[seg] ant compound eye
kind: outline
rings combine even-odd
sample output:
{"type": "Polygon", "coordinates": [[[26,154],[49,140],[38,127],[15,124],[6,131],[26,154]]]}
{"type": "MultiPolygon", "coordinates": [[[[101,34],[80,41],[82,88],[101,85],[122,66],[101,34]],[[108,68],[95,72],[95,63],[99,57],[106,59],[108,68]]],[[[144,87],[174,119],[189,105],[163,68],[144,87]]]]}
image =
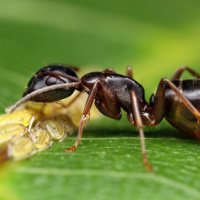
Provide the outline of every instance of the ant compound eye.
{"type": "Polygon", "coordinates": [[[58,80],[56,77],[50,76],[46,79],[45,83],[48,87],[49,86],[56,84],[58,80]]]}

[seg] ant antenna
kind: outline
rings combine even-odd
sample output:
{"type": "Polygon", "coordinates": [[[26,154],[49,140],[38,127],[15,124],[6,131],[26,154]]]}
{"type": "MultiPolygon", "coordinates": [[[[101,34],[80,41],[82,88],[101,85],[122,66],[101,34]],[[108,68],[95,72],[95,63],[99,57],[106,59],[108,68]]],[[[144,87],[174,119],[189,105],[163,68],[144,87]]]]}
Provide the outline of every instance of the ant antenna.
{"type": "Polygon", "coordinates": [[[80,86],[81,82],[79,79],[79,82],[68,83],[64,84],[54,85],[39,89],[30,93],[31,94],[28,94],[21,99],[11,107],[10,112],[11,113],[18,107],[23,103],[31,99],[31,98],[36,96],[42,93],[57,89],[59,89],[67,87],[67,88],[70,87],[74,87],[74,88],[78,86],[80,86]]]}

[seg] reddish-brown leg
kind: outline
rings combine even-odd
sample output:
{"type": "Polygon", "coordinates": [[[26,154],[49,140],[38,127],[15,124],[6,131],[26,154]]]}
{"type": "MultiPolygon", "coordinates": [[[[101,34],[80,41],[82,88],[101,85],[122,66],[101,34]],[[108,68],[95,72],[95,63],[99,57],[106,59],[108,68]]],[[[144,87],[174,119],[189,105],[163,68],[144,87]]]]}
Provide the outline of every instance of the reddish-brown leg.
{"type": "Polygon", "coordinates": [[[134,114],[135,122],[139,130],[141,145],[142,149],[143,161],[147,170],[149,171],[153,171],[153,170],[148,161],[146,153],[145,141],[144,137],[143,124],[141,116],[139,109],[139,107],[137,97],[134,92],[134,91],[131,90],[130,92],[131,96],[133,113],[134,114]]]}
{"type": "Polygon", "coordinates": [[[79,68],[72,66],[70,66],[71,69],[76,72],[79,72],[81,70],[79,68]]]}
{"type": "Polygon", "coordinates": [[[116,72],[113,68],[109,68],[107,69],[106,69],[102,72],[107,73],[116,73],[116,72]]]}
{"type": "Polygon", "coordinates": [[[127,72],[127,77],[131,78],[132,80],[133,78],[132,67],[130,66],[128,66],[126,70],[127,72]]]}
{"type": "Polygon", "coordinates": [[[192,75],[198,79],[200,78],[200,75],[196,72],[188,67],[184,66],[183,66],[179,68],[174,74],[171,79],[171,80],[175,80],[180,78],[180,77],[184,71],[187,71],[192,75]]]}
{"type": "MultiPolygon", "coordinates": [[[[130,78],[133,78],[132,71],[132,67],[130,66],[128,66],[126,70],[126,76],[130,78]]],[[[111,68],[107,68],[109,69],[106,69],[102,72],[107,73],[115,73],[117,72],[113,69],[111,68]]]]}
{"type": "MultiPolygon", "coordinates": [[[[107,105],[106,101],[102,99],[99,99],[95,101],[95,105],[100,112],[104,115],[114,119],[119,120],[121,117],[121,113],[120,109],[116,109],[119,108],[117,105],[114,111],[116,112],[114,113],[110,110],[110,106],[107,105]]],[[[111,104],[115,105],[114,103],[111,104]]]]}
{"type": "Polygon", "coordinates": [[[70,152],[74,150],[78,145],[81,140],[83,129],[84,121],[86,118],[86,117],[89,113],[93,102],[95,98],[98,87],[98,85],[100,81],[97,81],[94,85],[94,86],[87,100],[83,113],[80,123],[79,127],[78,136],[76,141],[72,147],[68,149],[65,149],[65,152],[70,152]]]}
{"type": "Polygon", "coordinates": [[[82,118],[80,124],[79,128],[77,141],[75,143],[70,149],[66,149],[66,151],[73,151],[77,146],[81,139],[82,134],[83,130],[83,124],[86,117],[90,112],[91,107],[93,102],[95,99],[98,88],[100,85],[101,91],[104,95],[103,94],[104,98],[103,100],[98,102],[96,99],[96,103],[97,107],[104,115],[111,117],[115,119],[120,119],[121,117],[120,107],[115,100],[113,95],[111,91],[105,89],[107,88],[106,82],[105,82],[102,80],[98,80],[94,85],[88,98],[84,109],[82,118]]]}

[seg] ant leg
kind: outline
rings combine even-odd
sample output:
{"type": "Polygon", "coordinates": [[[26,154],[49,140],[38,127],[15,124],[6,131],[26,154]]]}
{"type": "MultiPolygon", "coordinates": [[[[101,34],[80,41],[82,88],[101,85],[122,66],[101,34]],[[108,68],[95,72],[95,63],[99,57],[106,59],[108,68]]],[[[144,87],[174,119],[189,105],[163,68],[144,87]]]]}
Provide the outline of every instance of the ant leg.
{"type": "MultiPolygon", "coordinates": [[[[113,102],[108,104],[107,102],[108,100],[107,101],[100,99],[96,100],[95,101],[95,105],[98,110],[104,115],[110,117],[108,118],[112,118],[118,120],[121,118],[121,113],[119,109],[118,109],[119,107],[113,102]],[[111,105],[112,104],[116,107],[111,107],[111,105]]],[[[110,98],[110,96],[108,94],[104,93],[104,94],[106,98],[110,98]]]]}
{"type": "Polygon", "coordinates": [[[69,67],[69,68],[76,72],[79,72],[81,70],[79,68],[72,66],[69,67]]]}
{"type": "Polygon", "coordinates": [[[106,69],[102,72],[107,73],[116,73],[116,71],[114,69],[110,68],[106,69]]]}
{"type": "Polygon", "coordinates": [[[171,79],[171,80],[175,80],[180,78],[180,77],[184,71],[187,71],[192,75],[198,79],[199,77],[200,79],[200,74],[199,74],[193,70],[188,67],[184,66],[183,66],[179,68],[174,74],[171,79]]]}
{"type": "Polygon", "coordinates": [[[127,77],[131,78],[132,80],[133,78],[132,67],[130,66],[128,66],[126,70],[127,72],[127,77]]]}
{"type": "Polygon", "coordinates": [[[200,113],[193,105],[179,90],[170,80],[162,78],[160,82],[155,96],[154,98],[153,109],[153,113],[155,117],[155,125],[159,123],[161,123],[160,122],[164,116],[164,108],[165,90],[165,84],[167,83],[170,87],[176,94],[188,110],[195,116],[198,121],[200,120],[200,113]]]}
{"type": "Polygon", "coordinates": [[[136,124],[139,130],[140,137],[142,150],[143,160],[144,163],[147,170],[149,171],[153,171],[153,170],[149,163],[146,155],[146,151],[144,135],[143,126],[142,118],[139,110],[138,100],[135,93],[131,89],[130,94],[131,92],[131,100],[133,112],[136,124]]]}
{"type": "Polygon", "coordinates": [[[72,147],[68,149],[65,149],[65,152],[69,152],[74,151],[74,150],[78,145],[81,140],[83,129],[84,121],[86,118],[86,117],[89,113],[92,106],[92,104],[95,98],[99,83],[100,83],[99,79],[94,85],[94,87],[93,87],[91,92],[87,100],[83,113],[80,123],[79,127],[78,136],[76,141],[72,147]]]}
{"type": "MultiPolygon", "coordinates": [[[[133,78],[132,71],[132,67],[130,66],[128,66],[126,70],[127,71],[126,75],[128,76],[126,77],[133,78]]],[[[106,69],[102,72],[107,73],[115,73],[117,72],[113,69],[111,68],[107,68],[109,69],[106,69]]]]}

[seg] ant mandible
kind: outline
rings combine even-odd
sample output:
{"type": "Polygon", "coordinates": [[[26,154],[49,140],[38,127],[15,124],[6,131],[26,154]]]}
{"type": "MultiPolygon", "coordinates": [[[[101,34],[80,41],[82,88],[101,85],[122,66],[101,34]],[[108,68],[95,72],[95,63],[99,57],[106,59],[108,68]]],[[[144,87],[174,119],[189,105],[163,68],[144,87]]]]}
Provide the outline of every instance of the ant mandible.
{"type": "Polygon", "coordinates": [[[94,100],[95,100],[95,104],[99,111],[106,116],[118,120],[121,118],[121,107],[127,112],[127,117],[131,125],[138,127],[140,136],[143,159],[145,165],[148,171],[153,171],[153,170],[149,163],[147,158],[144,138],[143,125],[152,126],[159,124],[164,117],[176,128],[187,133],[200,138],[200,127],[198,122],[200,119],[200,104],[196,97],[199,93],[200,80],[184,80],[182,81],[179,79],[183,71],[187,71],[197,78],[200,78],[200,75],[187,67],[183,67],[179,68],[170,80],[162,78],[159,84],[155,95],[152,95],[148,104],[145,100],[144,93],[144,88],[132,78],[132,71],[131,67],[127,67],[127,76],[125,76],[118,74],[112,69],[108,69],[102,72],[92,72],[85,75],[80,79],[76,75],[77,68],[56,64],[47,66],[41,69],[32,77],[24,94],[22,99],[12,106],[11,111],[12,112],[21,104],[29,100],[39,102],[50,102],[59,100],[71,96],[75,89],[80,91],[84,90],[89,95],[85,105],[80,123],[77,140],[71,148],[64,150],[67,151],[73,151],[78,145],[81,140],[83,129],[83,124],[86,117],[89,113],[94,100]]]}

